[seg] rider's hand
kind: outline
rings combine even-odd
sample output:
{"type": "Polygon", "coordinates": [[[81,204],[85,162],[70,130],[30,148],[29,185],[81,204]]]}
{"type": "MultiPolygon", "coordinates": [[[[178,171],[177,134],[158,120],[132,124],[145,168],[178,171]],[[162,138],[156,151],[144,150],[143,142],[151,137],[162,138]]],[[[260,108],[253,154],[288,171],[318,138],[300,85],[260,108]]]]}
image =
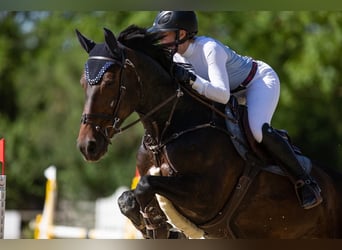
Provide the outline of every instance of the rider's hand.
{"type": "Polygon", "coordinates": [[[196,75],[186,69],[182,66],[178,64],[174,64],[173,69],[173,74],[176,80],[180,82],[179,83],[186,85],[188,85],[192,86],[192,85],[196,79],[196,75]]]}

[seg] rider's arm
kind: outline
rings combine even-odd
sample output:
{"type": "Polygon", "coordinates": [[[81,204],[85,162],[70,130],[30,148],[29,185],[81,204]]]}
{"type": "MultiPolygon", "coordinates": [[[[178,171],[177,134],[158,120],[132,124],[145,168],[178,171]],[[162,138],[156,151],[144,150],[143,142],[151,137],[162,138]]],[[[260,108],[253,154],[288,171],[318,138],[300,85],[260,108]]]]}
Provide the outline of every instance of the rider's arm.
{"type": "Polygon", "coordinates": [[[204,45],[203,50],[204,48],[205,61],[206,59],[208,67],[208,71],[209,81],[197,75],[192,87],[199,93],[214,101],[225,104],[227,103],[230,97],[230,91],[228,74],[226,69],[227,55],[223,47],[213,42],[211,42],[204,45]]]}

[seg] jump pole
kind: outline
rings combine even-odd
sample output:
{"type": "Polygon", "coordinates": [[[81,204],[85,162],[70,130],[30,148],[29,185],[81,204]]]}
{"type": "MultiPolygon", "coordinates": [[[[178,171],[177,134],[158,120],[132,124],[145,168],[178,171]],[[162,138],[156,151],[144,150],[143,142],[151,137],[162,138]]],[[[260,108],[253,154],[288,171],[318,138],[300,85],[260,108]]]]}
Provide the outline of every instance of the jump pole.
{"type": "Polygon", "coordinates": [[[56,178],[56,166],[50,166],[43,172],[47,180],[46,182],[46,186],[45,201],[43,210],[42,214],[37,215],[36,219],[36,223],[34,233],[34,239],[51,239],[52,237],[54,210],[56,198],[57,183],[56,178]]]}
{"type": "Polygon", "coordinates": [[[5,139],[1,138],[3,139],[0,139],[0,160],[1,166],[0,185],[0,239],[4,239],[4,231],[5,217],[5,213],[6,193],[6,184],[5,165],[5,139]]]}

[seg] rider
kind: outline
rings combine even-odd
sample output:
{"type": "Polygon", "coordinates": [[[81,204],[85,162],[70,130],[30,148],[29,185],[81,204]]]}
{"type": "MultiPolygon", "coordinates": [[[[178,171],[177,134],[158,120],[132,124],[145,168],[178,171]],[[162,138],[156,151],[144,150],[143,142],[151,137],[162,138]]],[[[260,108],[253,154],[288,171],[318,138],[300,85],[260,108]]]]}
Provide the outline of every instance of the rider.
{"type": "Polygon", "coordinates": [[[162,36],[160,42],[174,52],[173,59],[177,64],[173,71],[175,77],[180,83],[190,86],[200,94],[219,103],[225,104],[229,101],[231,93],[245,97],[248,108],[248,118],[251,131],[256,141],[264,146],[268,152],[278,159],[295,180],[295,189],[301,205],[305,209],[309,209],[321,203],[322,199],[319,186],[312,177],[306,174],[297,158],[291,145],[275,130],[271,127],[270,122],[277,105],[280,93],[280,83],[276,72],[264,62],[254,60],[250,57],[240,55],[227,46],[212,38],[204,36],[196,36],[198,29],[196,13],[192,11],[160,11],[154,21],[153,26],[149,28],[148,33],[161,32],[162,36]]]}

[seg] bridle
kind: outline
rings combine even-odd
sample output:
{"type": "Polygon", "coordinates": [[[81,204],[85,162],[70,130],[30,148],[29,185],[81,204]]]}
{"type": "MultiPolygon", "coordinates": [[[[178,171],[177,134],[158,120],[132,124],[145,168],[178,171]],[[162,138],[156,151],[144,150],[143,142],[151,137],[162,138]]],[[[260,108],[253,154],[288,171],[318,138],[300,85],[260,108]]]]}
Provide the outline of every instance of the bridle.
{"type": "Polygon", "coordinates": [[[82,114],[81,119],[81,124],[89,124],[93,126],[97,132],[99,132],[106,140],[110,145],[110,137],[108,129],[114,129],[117,134],[121,129],[117,126],[121,120],[118,114],[121,103],[126,92],[126,87],[123,80],[123,72],[126,67],[129,66],[133,68],[135,72],[140,86],[141,84],[140,78],[136,71],[133,63],[129,59],[125,59],[122,54],[122,60],[121,62],[116,59],[110,57],[100,56],[90,56],[87,60],[103,60],[121,64],[119,75],[119,92],[117,100],[114,106],[112,114],[94,113],[86,113],[82,114]],[[110,125],[102,126],[93,122],[93,119],[99,119],[108,121],[110,125]]]}
{"type": "MultiPolygon", "coordinates": [[[[123,73],[124,69],[128,66],[134,69],[135,74],[140,87],[140,98],[142,95],[142,84],[141,79],[133,63],[129,59],[124,57],[122,52],[122,62],[118,63],[121,65],[120,69],[119,78],[119,92],[118,99],[113,109],[113,114],[93,113],[86,113],[82,114],[81,119],[81,124],[88,124],[93,126],[97,132],[99,132],[105,139],[108,144],[111,144],[111,138],[116,134],[120,133],[124,131],[150,116],[155,113],[168,103],[175,99],[178,100],[178,98],[182,96],[183,92],[178,88],[175,94],[171,96],[155,107],[146,114],[144,115],[140,114],[140,118],[139,118],[122,128],[118,125],[121,119],[118,115],[120,105],[126,92],[126,88],[125,83],[123,80],[123,73]],[[110,124],[106,126],[102,126],[93,122],[92,119],[99,119],[108,121],[110,124]],[[108,129],[114,129],[114,134],[110,136],[108,129]]],[[[108,57],[100,56],[90,56],[87,60],[102,60],[111,61],[117,63],[119,62],[116,59],[108,57]]],[[[177,101],[175,101],[169,119],[170,121],[173,114],[177,101]]]]}

